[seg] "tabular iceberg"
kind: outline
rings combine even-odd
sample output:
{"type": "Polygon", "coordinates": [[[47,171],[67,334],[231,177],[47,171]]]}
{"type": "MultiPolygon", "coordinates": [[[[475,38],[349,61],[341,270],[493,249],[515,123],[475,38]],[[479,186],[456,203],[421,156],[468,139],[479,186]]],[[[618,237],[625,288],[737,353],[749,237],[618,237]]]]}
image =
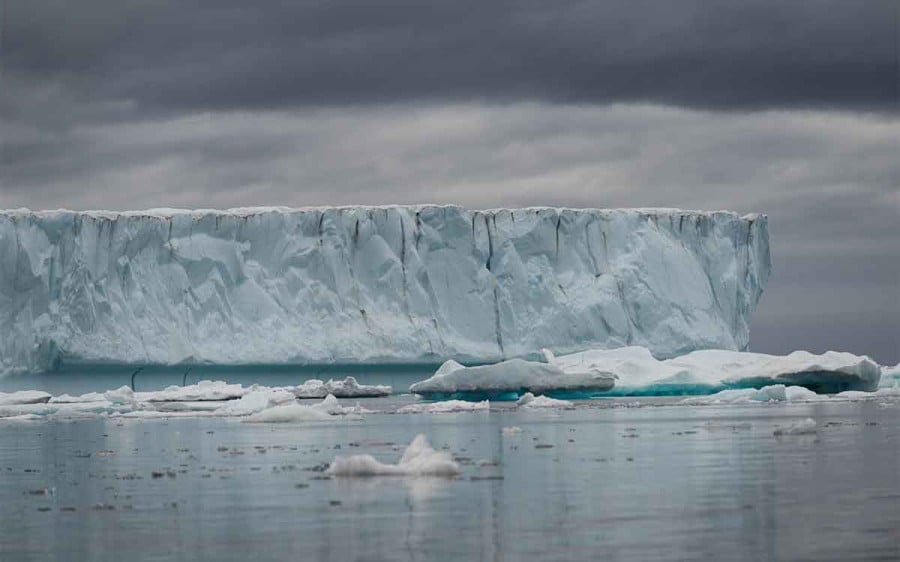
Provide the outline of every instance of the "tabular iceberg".
{"type": "Polygon", "coordinates": [[[661,358],[705,348],[743,350],[748,346],[749,320],[770,272],[766,217],[660,209],[590,210],[543,208],[473,211],[453,206],[411,206],[302,209],[266,208],[207,211],[154,210],[143,212],[0,211],[0,373],[47,371],[68,363],[174,364],[179,362],[225,364],[435,362],[448,358],[473,361],[494,361],[514,357],[536,357],[543,346],[563,352],[641,344],[661,358]]]}

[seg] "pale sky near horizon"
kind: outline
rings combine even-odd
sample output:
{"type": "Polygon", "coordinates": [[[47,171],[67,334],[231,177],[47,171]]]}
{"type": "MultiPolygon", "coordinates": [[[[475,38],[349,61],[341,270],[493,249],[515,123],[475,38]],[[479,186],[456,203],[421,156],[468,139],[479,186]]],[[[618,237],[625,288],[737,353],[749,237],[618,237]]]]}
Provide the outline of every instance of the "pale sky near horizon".
{"type": "Polygon", "coordinates": [[[0,208],[138,209],[152,207],[224,207],[262,205],[453,203],[475,208],[556,205],[579,207],[673,207],[769,214],[774,271],[753,322],[751,349],[766,352],[846,350],[892,364],[900,361],[900,120],[898,113],[898,4],[892,0],[702,1],[627,0],[608,2],[452,2],[336,0],[238,2],[229,0],[183,2],[96,0],[77,2],[0,0],[0,208]]]}

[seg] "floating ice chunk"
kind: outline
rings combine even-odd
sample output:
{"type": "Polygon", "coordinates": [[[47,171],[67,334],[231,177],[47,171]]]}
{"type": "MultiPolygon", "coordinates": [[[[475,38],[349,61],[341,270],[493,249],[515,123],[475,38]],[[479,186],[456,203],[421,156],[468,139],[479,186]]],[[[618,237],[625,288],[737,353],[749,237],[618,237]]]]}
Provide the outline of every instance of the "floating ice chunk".
{"type": "Polygon", "coordinates": [[[330,394],[340,398],[357,398],[386,396],[392,394],[392,387],[387,385],[360,385],[353,376],[348,376],[342,381],[329,380],[325,382],[315,379],[306,380],[302,385],[288,388],[298,398],[323,398],[330,394]]]}
{"type": "Polygon", "coordinates": [[[183,386],[172,385],[161,391],[145,392],[136,392],[136,397],[139,401],[146,402],[191,401],[219,401],[237,399],[250,392],[250,388],[245,388],[239,384],[230,384],[223,381],[217,381],[203,380],[193,385],[183,386]]]}
{"type": "Polygon", "coordinates": [[[900,362],[897,365],[892,367],[886,366],[881,367],[882,374],[879,386],[883,388],[900,387],[900,362]]]}
{"type": "Polygon", "coordinates": [[[519,434],[523,431],[519,426],[507,426],[509,427],[504,427],[500,430],[504,436],[511,436],[519,434]]]}
{"type": "Polygon", "coordinates": [[[134,390],[128,386],[124,385],[115,390],[109,390],[104,393],[104,398],[105,400],[114,404],[133,404],[136,402],[134,390]]]}
{"type": "Polygon", "coordinates": [[[555,399],[543,395],[535,397],[532,393],[528,392],[517,400],[517,406],[531,408],[556,408],[573,409],[574,405],[571,401],[555,399]]]}
{"type": "Polygon", "coordinates": [[[51,398],[51,394],[41,391],[29,390],[19,391],[9,393],[0,393],[0,405],[38,404],[48,402],[51,398]]]}
{"type": "Polygon", "coordinates": [[[797,386],[787,386],[778,384],[766,386],[760,389],[747,388],[741,389],[728,389],[706,396],[691,397],[682,400],[680,404],[704,405],[727,404],[736,404],[756,402],[802,402],[828,400],[827,396],[817,394],[805,388],[797,386]]]}
{"type": "Polygon", "coordinates": [[[238,399],[229,401],[215,410],[216,415],[229,416],[243,416],[253,414],[277,406],[295,402],[295,398],[293,393],[289,391],[280,389],[258,389],[250,392],[238,399]]]}
{"type": "Polygon", "coordinates": [[[245,421],[252,422],[281,423],[307,421],[320,421],[330,419],[334,416],[346,416],[361,413],[356,407],[342,407],[334,395],[328,395],[321,403],[310,405],[296,403],[277,405],[255,413],[247,417],[245,421]]]}
{"type": "Polygon", "coordinates": [[[52,397],[49,401],[49,403],[56,404],[68,404],[81,403],[102,402],[107,401],[103,393],[91,392],[76,396],[72,396],[68,394],[64,394],[52,397]]]}
{"type": "Polygon", "coordinates": [[[385,464],[370,455],[337,456],[327,470],[327,474],[339,477],[402,476],[435,476],[450,477],[457,476],[460,472],[459,464],[453,461],[449,452],[436,451],[431,447],[423,434],[419,434],[413,440],[402,456],[397,464],[385,464]]]}
{"type": "Polygon", "coordinates": [[[445,369],[447,362],[431,378],[416,383],[410,386],[411,392],[425,396],[448,396],[472,394],[494,397],[510,394],[558,392],[577,393],[590,393],[609,390],[615,385],[615,375],[591,368],[566,372],[555,365],[518,359],[512,359],[495,364],[471,367],[456,367],[452,369],[445,369]]]}
{"type": "Polygon", "coordinates": [[[806,418],[806,419],[791,425],[785,428],[778,428],[772,433],[775,435],[795,435],[812,434],[816,433],[816,421],[811,418],[806,418]]]}
{"type": "Polygon", "coordinates": [[[622,395],[637,394],[696,394],[729,387],[760,387],[778,384],[802,386],[814,391],[831,393],[846,390],[859,390],[872,391],[877,388],[881,374],[881,368],[868,357],[831,351],[818,355],[799,350],[785,356],[718,350],[704,350],[662,361],[655,359],[647,348],[633,346],[610,350],[593,350],[555,357],[553,364],[567,372],[596,369],[617,375],[618,379],[612,394],[622,395]]]}
{"type": "Polygon", "coordinates": [[[549,349],[543,348],[541,352],[545,362],[551,365],[555,360],[555,356],[553,352],[549,349]]]}
{"type": "Polygon", "coordinates": [[[479,411],[488,411],[491,405],[487,399],[479,402],[471,402],[459,400],[448,400],[433,403],[415,404],[405,406],[398,409],[395,413],[404,414],[433,413],[449,413],[479,411]]]}

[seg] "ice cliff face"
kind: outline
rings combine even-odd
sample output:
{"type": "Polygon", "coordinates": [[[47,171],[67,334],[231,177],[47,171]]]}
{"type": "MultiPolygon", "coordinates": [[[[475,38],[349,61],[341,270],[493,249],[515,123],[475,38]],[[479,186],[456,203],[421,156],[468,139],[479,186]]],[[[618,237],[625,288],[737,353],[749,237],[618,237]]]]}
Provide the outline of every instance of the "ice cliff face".
{"type": "Polygon", "coordinates": [[[439,361],[448,358],[488,361],[517,356],[536,356],[543,346],[563,353],[589,348],[643,345],[662,358],[702,348],[746,349],[748,342],[748,324],[770,270],[766,217],[667,210],[585,210],[542,208],[476,211],[450,206],[290,209],[239,209],[227,211],[60,212],[0,211],[0,372],[48,370],[67,362],[168,363],[187,362],[240,363],[389,362],[439,361]]]}

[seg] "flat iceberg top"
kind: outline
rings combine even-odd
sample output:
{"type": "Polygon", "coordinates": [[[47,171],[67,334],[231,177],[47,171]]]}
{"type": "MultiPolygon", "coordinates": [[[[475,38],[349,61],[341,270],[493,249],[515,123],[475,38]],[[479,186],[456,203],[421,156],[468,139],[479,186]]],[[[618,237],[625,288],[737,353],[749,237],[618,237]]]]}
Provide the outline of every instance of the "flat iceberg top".
{"type": "MultiPolygon", "coordinates": [[[[128,210],[124,211],[104,210],[76,210],[64,209],[32,210],[27,208],[7,209],[0,209],[0,214],[19,218],[29,216],[49,218],[54,217],[77,215],[101,219],[113,220],[119,218],[140,218],[145,217],[165,219],[180,216],[196,217],[213,216],[249,217],[268,214],[318,213],[325,211],[369,211],[400,210],[418,212],[429,209],[448,209],[456,211],[466,211],[464,207],[456,205],[428,204],[415,204],[411,205],[363,205],[290,207],[280,206],[239,207],[224,209],[153,208],[144,210],[128,210]]],[[[501,213],[522,212],[556,212],[631,213],[642,215],[675,216],[710,216],[722,215],[753,220],[766,217],[761,213],[752,213],[741,216],[737,213],[725,210],[711,211],[656,207],[610,208],[580,208],[545,206],[530,206],[532,207],[473,209],[469,211],[492,215],[501,213]]]]}
{"type": "Polygon", "coordinates": [[[698,349],[747,349],[750,319],[771,270],[765,216],[669,209],[574,209],[543,207],[473,211],[456,206],[414,206],[290,208],[271,207],[210,210],[87,211],[0,211],[0,327],[0,374],[52,371],[68,364],[184,365],[246,365],[430,363],[449,358],[482,363],[514,358],[536,358],[545,346],[563,352],[641,344],[663,358],[698,349]]]}

